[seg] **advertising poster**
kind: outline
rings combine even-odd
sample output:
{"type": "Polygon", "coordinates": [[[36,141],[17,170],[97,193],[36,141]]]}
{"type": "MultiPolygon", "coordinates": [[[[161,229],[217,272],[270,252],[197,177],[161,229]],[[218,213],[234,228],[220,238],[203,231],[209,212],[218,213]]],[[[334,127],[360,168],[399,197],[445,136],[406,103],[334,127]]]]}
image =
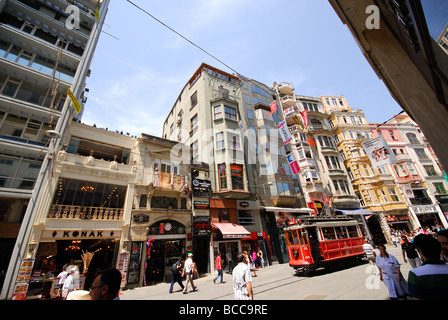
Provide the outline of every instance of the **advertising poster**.
{"type": "Polygon", "coordinates": [[[379,168],[398,162],[394,154],[389,146],[385,140],[381,135],[377,137],[372,139],[363,143],[362,142],[362,147],[365,153],[366,153],[375,169],[379,169],[379,168]]]}

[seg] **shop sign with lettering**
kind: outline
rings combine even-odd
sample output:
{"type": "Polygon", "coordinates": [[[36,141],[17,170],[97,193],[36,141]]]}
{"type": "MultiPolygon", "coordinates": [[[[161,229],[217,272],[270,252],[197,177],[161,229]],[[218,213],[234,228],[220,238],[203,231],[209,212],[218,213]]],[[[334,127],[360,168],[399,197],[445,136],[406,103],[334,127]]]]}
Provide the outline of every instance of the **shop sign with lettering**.
{"type": "Polygon", "coordinates": [[[96,239],[117,238],[121,237],[121,230],[53,230],[44,230],[42,237],[43,240],[54,240],[75,239],[96,239]]]}

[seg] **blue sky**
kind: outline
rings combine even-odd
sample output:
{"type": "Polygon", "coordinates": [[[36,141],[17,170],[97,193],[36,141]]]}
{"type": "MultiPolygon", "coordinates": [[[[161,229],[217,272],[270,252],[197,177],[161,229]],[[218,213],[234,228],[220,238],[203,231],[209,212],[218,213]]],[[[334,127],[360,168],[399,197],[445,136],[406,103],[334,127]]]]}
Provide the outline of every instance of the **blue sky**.
{"type": "MultiPolygon", "coordinates": [[[[352,107],[364,111],[369,122],[384,122],[400,112],[400,108],[368,63],[346,26],[341,21],[327,0],[136,0],[132,1],[245,76],[269,85],[284,81],[294,83],[296,94],[318,97],[322,95],[344,95],[352,107]]],[[[203,61],[227,72],[233,72],[140,11],[125,0],[112,0],[104,30],[120,40],[103,33],[100,40],[91,66],[92,74],[87,83],[90,93],[82,121],[88,124],[138,135],[145,133],[157,136],[162,136],[162,125],[183,87],[203,61]]]]}

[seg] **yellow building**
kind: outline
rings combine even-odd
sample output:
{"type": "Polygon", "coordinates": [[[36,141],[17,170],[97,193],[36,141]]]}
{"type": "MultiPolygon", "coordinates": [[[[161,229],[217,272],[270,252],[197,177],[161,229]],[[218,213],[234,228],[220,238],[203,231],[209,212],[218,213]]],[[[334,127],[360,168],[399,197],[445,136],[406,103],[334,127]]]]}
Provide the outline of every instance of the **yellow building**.
{"type": "Polygon", "coordinates": [[[354,110],[348,104],[344,96],[322,96],[321,99],[326,113],[329,113],[329,122],[333,129],[334,137],[337,143],[338,149],[342,157],[354,190],[363,209],[371,211],[372,215],[364,216],[370,235],[376,244],[390,241],[390,230],[386,216],[408,216],[408,208],[401,194],[397,188],[393,177],[386,166],[378,170],[373,167],[368,157],[364,152],[361,144],[366,140],[372,138],[370,128],[362,110],[354,110]]]}

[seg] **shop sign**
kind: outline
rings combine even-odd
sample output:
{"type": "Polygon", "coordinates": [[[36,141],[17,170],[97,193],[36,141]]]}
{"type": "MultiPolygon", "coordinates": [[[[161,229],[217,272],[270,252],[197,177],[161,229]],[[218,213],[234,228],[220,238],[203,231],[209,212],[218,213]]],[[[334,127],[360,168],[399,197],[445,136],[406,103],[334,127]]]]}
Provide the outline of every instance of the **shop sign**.
{"type": "Polygon", "coordinates": [[[198,197],[205,197],[210,198],[211,196],[211,181],[209,180],[194,179],[192,182],[192,186],[193,196],[198,197]]]}
{"type": "Polygon", "coordinates": [[[205,201],[194,200],[193,204],[194,208],[194,209],[207,210],[210,208],[210,202],[209,200],[205,201]]]}
{"type": "Polygon", "coordinates": [[[78,239],[88,239],[109,238],[117,238],[121,237],[121,230],[59,230],[55,231],[49,230],[45,230],[43,233],[42,238],[46,240],[78,239]]]}
{"type": "Polygon", "coordinates": [[[193,230],[193,234],[196,236],[209,236],[211,233],[211,226],[210,217],[208,216],[193,216],[192,218],[193,230]]]}
{"type": "Polygon", "coordinates": [[[241,210],[259,210],[259,202],[257,201],[238,200],[237,200],[237,208],[241,210]]]}

